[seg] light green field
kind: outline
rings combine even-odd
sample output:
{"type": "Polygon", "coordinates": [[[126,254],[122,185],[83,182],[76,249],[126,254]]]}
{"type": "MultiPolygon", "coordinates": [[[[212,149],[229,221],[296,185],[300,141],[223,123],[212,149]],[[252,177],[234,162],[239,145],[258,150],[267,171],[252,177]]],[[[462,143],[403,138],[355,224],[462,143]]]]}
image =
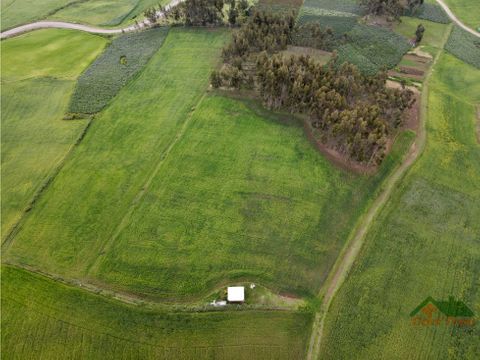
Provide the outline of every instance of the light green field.
{"type": "Polygon", "coordinates": [[[480,247],[480,149],[475,137],[475,104],[480,103],[480,71],[444,53],[435,68],[430,86],[427,129],[428,135],[425,152],[395,193],[367,236],[366,243],[346,282],[335,298],[327,318],[323,341],[323,358],[339,359],[350,358],[353,352],[358,359],[384,358],[397,359],[415,358],[428,359],[477,359],[480,352],[480,327],[464,328],[411,326],[409,313],[428,296],[447,301],[450,295],[465,302],[477,316],[480,312],[480,294],[478,290],[480,247]]]}
{"type": "Polygon", "coordinates": [[[25,271],[9,267],[2,267],[2,333],[1,338],[3,359],[180,359],[299,359],[303,357],[312,316],[308,313],[284,311],[245,311],[181,312],[173,313],[130,306],[63,285],[25,271]]]}
{"type": "Polygon", "coordinates": [[[105,42],[103,38],[83,33],[61,30],[44,30],[2,42],[2,99],[1,103],[2,123],[2,167],[1,171],[2,179],[2,238],[6,235],[22,214],[36,191],[41,187],[87,125],[85,121],[69,122],[62,120],[75,84],[74,80],[80,73],[103,49],[105,42]],[[68,51],[69,57],[65,57],[64,53],[68,51]]]}
{"type": "Polygon", "coordinates": [[[445,2],[449,7],[458,19],[468,26],[478,31],[480,27],[480,5],[478,0],[445,0],[445,2]]]}
{"type": "Polygon", "coordinates": [[[2,30],[17,26],[37,20],[50,19],[109,26],[114,26],[131,22],[133,18],[137,17],[142,18],[143,11],[147,8],[161,4],[166,4],[170,0],[58,0],[43,0],[39,1],[25,0],[1,0],[1,10],[2,30]]]}
{"type": "Polygon", "coordinates": [[[427,45],[435,47],[441,47],[445,32],[448,27],[448,25],[410,17],[401,17],[401,22],[394,24],[394,31],[404,36],[409,39],[415,38],[415,33],[418,25],[422,24],[425,28],[424,36],[420,44],[421,45],[427,45]]]}

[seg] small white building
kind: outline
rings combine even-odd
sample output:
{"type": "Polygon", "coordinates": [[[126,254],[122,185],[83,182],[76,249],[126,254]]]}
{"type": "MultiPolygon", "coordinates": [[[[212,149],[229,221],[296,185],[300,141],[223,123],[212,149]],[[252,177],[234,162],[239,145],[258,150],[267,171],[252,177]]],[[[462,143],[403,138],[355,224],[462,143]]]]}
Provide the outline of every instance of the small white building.
{"type": "Polygon", "coordinates": [[[245,300],[245,294],[244,287],[242,286],[237,286],[233,287],[228,287],[227,292],[227,298],[228,302],[244,302],[245,300]]]}

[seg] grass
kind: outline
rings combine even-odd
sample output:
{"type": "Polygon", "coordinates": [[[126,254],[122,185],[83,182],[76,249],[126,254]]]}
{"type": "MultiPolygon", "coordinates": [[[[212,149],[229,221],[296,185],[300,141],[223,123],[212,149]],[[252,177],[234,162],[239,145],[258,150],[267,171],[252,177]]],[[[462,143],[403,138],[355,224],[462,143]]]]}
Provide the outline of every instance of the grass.
{"type": "Polygon", "coordinates": [[[431,21],[425,20],[420,20],[415,18],[407,17],[401,17],[399,23],[394,24],[394,31],[408,39],[412,39],[415,38],[415,33],[418,25],[421,24],[424,26],[425,30],[423,38],[420,45],[425,45],[437,47],[441,47],[443,38],[448,25],[437,23],[431,21]]]}
{"type": "Polygon", "coordinates": [[[13,225],[19,220],[35,193],[41,188],[48,177],[67,152],[86,126],[86,122],[66,122],[62,120],[74,85],[74,80],[88,64],[104,47],[105,42],[103,38],[83,33],[59,30],[40,31],[2,42],[2,99],[1,103],[2,123],[2,186],[2,236],[8,234],[13,225]],[[71,57],[64,57],[63,52],[68,52],[71,57]]]}
{"type": "Polygon", "coordinates": [[[475,359],[479,352],[479,328],[425,327],[415,327],[410,324],[410,312],[428,296],[441,300],[452,296],[463,301],[478,315],[480,311],[480,295],[478,288],[480,246],[479,242],[480,194],[478,187],[480,176],[480,150],[475,138],[475,105],[480,102],[480,71],[461,62],[448,54],[443,54],[433,73],[428,101],[427,144],[425,152],[401,184],[367,236],[365,245],[347,280],[333,301],[324,331],[322,358],[348,358],[354,351],[358,359],[380,358],[386,356],[402,359],[407,358],[443,359],[451,358],[475,359]]]}
{"type": "Polygon", "coordinates": [[[476,67],[476,68],[480,69],[480,39],[472,34],[469,33],[455,25],[445,47],[448,52],[469,64],[476,67]]]}
{"type": "Polygon", "coordinates": [[[1,45],[2,55],[2,82],[9,82],[41,77],[47,77],[68,80],[75,80],[78,76],[100,53],[106,44],[106,40],[102,37],[71,30],[61,30],[43,29],[14,38],[2,41],[1,45]]]}
{"type": "Polygon", "coordinates": [[[86,136],[47,190],[37,203],[14,242],[10,255],[22,262],[29,262],[52,272],[72,273],[85,271],[90,262],[96,258],[103,244],[110,237],[163,154],[182,126],[192,108],[198,101],[207,85],[211,69],[216,65],[220,51],[227,37],[226,31],[174,29],[170,33],[163,47],[155,54],[142,73],[122,90],[113,104],[94,120],[86,136]]]}
{"type": "Polygon", "coordinates": [[[2,0],[1,5],[1,28],[3,30],[24,24],[30,22],[45,19],[50,19],[91,24],[105,26],[115,26],[132,22],[136,18],[143,17],[143,11],[147,8],[161,4],[166,4],[169,0],[48,0],[36,1],[34,7],[31,0],[2,0]]]}
{"type": "Polygon", "coordinates": [[[434,1],[428,1],[423,4],[416,12],[413,16],[417,18],[430,21],[445,24],[451,23],[450,19],[441,6],[440,6],[434,1]]]}
{"type": "Polygon", "coordinates": [[[224,31],[171,29],[163,46],[137,78],[125,86],[109,107],[95,119],[86,136],[51,185],[35,205],[5,255],[8,261],[28,265],[66,277],[87,278],[93,282],[101,282],[115,289],[136,293],[162,300],[187,300],[201,295],[229,279],[253,278],[276,290],[292,291],[301,295],[314,293],[321,285],[350,231],[384,177],[396,162],[386,161],[379,174],[373,177],[351,175],[332,167],[305,139],[301,127],[281,123],[272,115],[238,101],[210,95],[197,104],[207,86],[210,71],[216,65],[220,49],[227,37],[224,31]]]}
{"type": "Polygon", "coordinates": [[[148,8],[153,6],[158,7],[159,4],[165,5],[171,1],[167,0],[119,0],[115,1],[109,0],[92,0],[77,2],[57,12],[50,17],[54,19],[78,22],[104,26],[116,26],[132,22],[135,18],[139,18],[143,17],[143,11],[148,8]]]}
{"type": "Polygon", "coordinates": [[[247,311],[173,312],[131,306],[58,283],[40,276],[12,267],[2,267],[2,300],[1,340],[2,359],[26,358],[62,359],[78,358],[99,359],[140,358],[184,359],[298,359],[303,357],[311,321],[311,314],[304,312],[282,311],[247,311]]]}
{"type": "Polygon", "coordinates": [[[125,84],[141,70],[152,56],[158,51],[168,33],[168,28],[157,28],[151,30],[135,33],[123,35],[115,39],[102,55],[95,60],[95,61],[79,78],[68,110],[73,113],[94,113],[103,109],[125,84]]]}
{"type": "Polygon", "coordinates": [[[475,30],[479,31],[480,25],[480,8],[477,0],[445,0],[446,3],[458,19],[468,26],[475,30]]]}

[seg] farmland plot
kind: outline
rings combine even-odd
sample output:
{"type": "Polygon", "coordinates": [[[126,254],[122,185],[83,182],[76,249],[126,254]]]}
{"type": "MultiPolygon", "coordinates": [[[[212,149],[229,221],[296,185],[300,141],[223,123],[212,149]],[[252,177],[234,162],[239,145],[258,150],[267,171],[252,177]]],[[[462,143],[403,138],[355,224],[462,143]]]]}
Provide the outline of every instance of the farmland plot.
{"type": "Polygon", "coordinates": [[[164,45],[151,60],[140,76],[124,88],[114,102],[98,117],[94,120],[87,134],[53,182],[34,207],[10,248],[10,259],[36,266],[53,273],[82,274],[100,253],[102,246],[112,235],[134,199],[148,180],[156,166],[182,126],[192,108],[196,104],[207,85],[210,72],[218,60],[221,48],[227,37],[227,33],[223,31],[193,29],[189,30],[176,29],[171,31],[164,45]]]}
{"type": "Polygon", "coordinates": [[[2,234],[4,238],[23,214],[35,193],[40,189],[80,135],[88,123],[84,121],[67,122],[62,119],[74,86],[74,80],[104,47],[105,42],[103,38],[87,34],[63,30],[43,30],[2,42],[2,99],[1,103],[2,123],[2,190],[2,234]],[[69,56],[65,57],[62,52],[68,52],[69,56]]]}
{"type": "Polygon", "coordinates": [[[101,359],[129,359],[133,358],[150,359],[299,359],[303,357],[311,321],[311,314],[304,312],[276,311],[234,311],[189,312],[185,311],[169,312],[163,309],[148,309],[131,306],[64,285],[31,273],[11,267],[2,267],[2,297],[1,342],[2,358],[8,359],[13,358],[71,359],[76,358],[101,359]]]}
{"type": "Polygon", "coordinates": [[[266,284],[271,288],[301,295],[313,293],[321,285],[350,230],[369,199],[377,183],[396,161],[387,160],[383,173],[375,177],[352,176],[337,169],[317,153],[304,137],[302,127],[295,123],[283,123],[267,112],[260,114],[243,102],[219,96],[207,96],[192,114],[191,125],[163,164],[161,170],[153,180],[143,200],[134,210],[125,226],[106,249],[90,275],[120,291],[132,291],[165,300],[189,300],[228,280],[249,279],[266,284]]]}
{"type": "Polygon", "coordinates": [[[462,301],[478,316],[480,312],[480,293],[478,287],[480,248],[480,186],[480,150],[475,138],[475,104],[480,103],[480,71],[444,53],[436,66],[430,86],[427,129],[428,135],[425,152],[395,193],[367,236],[366,242],[348,278],[334,300],[327,318],[323,341],[323,358],[347,358],[355,351],[357,359],[366,359],[388,357],[395,353],[395,358],[449,359],[476,359],[480,351],[478,340],[480,336],[479,327],[441,325],[437,326],[416,326],[411,324],[410,313],[428,296],[441,300],[448,300],[450,296],[462,301]]]}
{"type": "Polygon", "coordinates": [[[452,11],[457,17],[461,21],[468,26],[478,31],[478,28],[480,28],[480,8],[479,4],[477,0],[445,0],[446,3],[452,11]]]}
{"type": "Polygon", "coordinates": [[[453,55],[471,65],[476,67],[476,68],[480,69],[480,39],[472,34],[469,33],[455,25],[445,47],[445,49],[453,55]]]}
{"type": "Polygon", "coordinates": [[[109,102],[131,78],[135,76],[145,65],[162,44],[168,32],[168,28],[157,28],[137,33],[127,34],[114,39],[110,45],[105,51],[79,78],[68,110],[73,113],[94,113],[99,111],[105,107],[109,102]]]}

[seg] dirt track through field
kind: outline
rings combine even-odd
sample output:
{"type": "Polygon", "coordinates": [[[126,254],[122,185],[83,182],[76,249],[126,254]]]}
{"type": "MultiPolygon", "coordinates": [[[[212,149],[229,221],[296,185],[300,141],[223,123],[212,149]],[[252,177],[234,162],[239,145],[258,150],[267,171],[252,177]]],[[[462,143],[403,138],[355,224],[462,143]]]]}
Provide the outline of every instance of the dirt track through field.
{"type": "MultiPolygon", "coordinates": [[[[107,35],[116,34],[135,31],[150,27],[153,24],[147,19],[145,19],[137,24],[128,26],[123,28],[115,29],[101,28],[88,25],[58,21],[42,21],[34,22],[5,31],[0,34],[0,38],[4,39],[16,36],[28,32],[36,30],[50,28],[69,29],[83,31],[96,34],[103,34],[107,35]]],[[[172,0],[165,8],[167,10],[179,4],[182,0],[172,0]]],[[[158,20],[164,18],[164,13],[160,11],[157,11],[158,20]]]]}
{"type": "Polygon", "coordinates": [[[307,360],[313,360],[318,358],[320,352],[325,318],[335,294],[340,288],[346,278],[356,259],[363,245],[367,233],[374,220],[377,215],[387,202],[396,186],[405,175],[408,169],[412,166],[423,151],[426,141],[426,129],[428,90],[428,85],[432,71],[441,54],[443,53],[443,48],[448,39],[452,26],[447,31],[441,45],[442,49],[436,56],[427,74],[423,87],[421,102],[421,116],[416,138],[405,159],[399,167],[395,169],[392,174],[383,185],[383,189],[370,207],[366,214],[361,218],[359,224],[354,230],[353,235],[348,241],[344,250],[340,255],[337,260],[318,297],[323,296],[320,308],[315,317],[311,336],[307,354],[307,360]]]}
{"type": "Polygon", "coordinates": [[[454,23],[466,31],[480,38],[480,33],[470,28],[461,22],[454,14],[445,3],[443,0],[436,0],[437,2],[443,9],[454,23]]]}

